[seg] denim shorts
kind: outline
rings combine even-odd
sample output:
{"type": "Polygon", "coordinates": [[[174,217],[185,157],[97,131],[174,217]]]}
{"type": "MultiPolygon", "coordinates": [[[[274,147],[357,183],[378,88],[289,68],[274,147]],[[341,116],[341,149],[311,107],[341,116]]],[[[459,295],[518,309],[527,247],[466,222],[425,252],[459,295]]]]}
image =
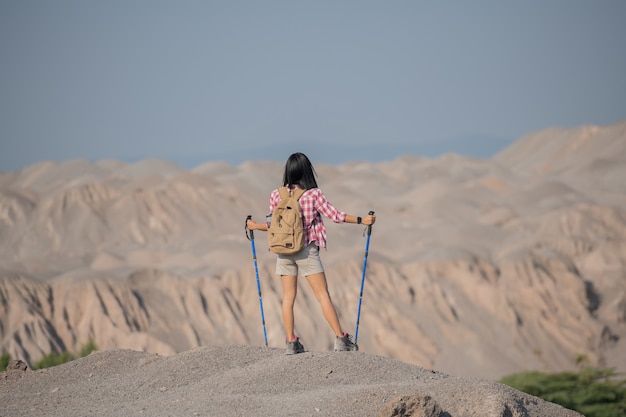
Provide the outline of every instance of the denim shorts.
{"type": "Polygon", "coordinates": [[[319,255],[319,247],[313,242],[299,252],[292,255],[278,255],[276,266],[276,275],[298,276],[298,274],[305,277],[313,274],[325,272],[319,255]]]}

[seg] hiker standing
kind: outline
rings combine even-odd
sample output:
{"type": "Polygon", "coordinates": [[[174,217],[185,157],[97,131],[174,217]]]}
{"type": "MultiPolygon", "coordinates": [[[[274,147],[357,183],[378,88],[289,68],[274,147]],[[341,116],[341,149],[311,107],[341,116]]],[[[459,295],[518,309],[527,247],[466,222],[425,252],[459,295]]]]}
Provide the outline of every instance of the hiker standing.
{"type": "MultiPolygon", "coordinates": [[[[298,200],[302,215],[302,224],[304,237],[303,248],[294,254],[278,254],[276,266],[276,274],[281,276],[283,292],[282,309],[283,322],[286,333],[287,354],[294,354],[304,352],[304,348],[294,330],[294,304],[297,292],[297,279],[299,274],[306,278],[320,304],[324,316],[336,337],[334,347],[334,351],[357,351],[358,347],[349,334],[343,331],[334,305],[329,294],[325,273],[319,254],[319,248],[326,248],[326,232],[321,214],[336,223],[348,223],[370,225],[375,223],[375,215],[368,215],[362,218],[341,212],[332,205],[317,186],[316,173],[308,157],[302,153],[293,153],[285,164],[283,184],[292,196],[295,192],[300,195],[298,200]]],[[[269,212],[266,223],[256,223],[251,219],[247,219],[247,227],[251,230],[271,231],[270,224],[271,216],[281,201],[281,190],[276,188],[270,195],[269,212]]]]}

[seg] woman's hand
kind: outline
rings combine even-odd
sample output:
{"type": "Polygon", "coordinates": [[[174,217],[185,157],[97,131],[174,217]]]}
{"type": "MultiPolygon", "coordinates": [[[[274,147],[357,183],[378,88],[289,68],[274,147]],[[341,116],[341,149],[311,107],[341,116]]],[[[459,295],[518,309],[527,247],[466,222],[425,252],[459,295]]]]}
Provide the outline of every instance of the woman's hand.
{"type": "Polygon", "coordinates": [[[367,215],[367,216],[362,218],[362,222],[360,222],[364,225],[368,225],[366,226],[372,225],[375,223],[376,217],[375,215],[367,215]]]}
{"type": "Polygon", "coordinates": [[[246,225],[249,230],[254,230],[265,231],[269,230],[266,223],[257,223],[252,220],[253,219],[249,219],[246,221],[246,225]]]}

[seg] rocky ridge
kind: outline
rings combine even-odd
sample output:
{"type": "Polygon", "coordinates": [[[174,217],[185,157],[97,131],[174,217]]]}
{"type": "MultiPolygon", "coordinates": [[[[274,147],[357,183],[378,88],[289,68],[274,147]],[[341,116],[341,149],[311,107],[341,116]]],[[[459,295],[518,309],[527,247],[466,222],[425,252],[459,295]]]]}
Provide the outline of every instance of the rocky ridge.
{"type": "Polygon", "coordinates": [[[96,353],[80,360],[35,372],[16,369],[0,375],[0,399],[5,413],[14,417],[38,415],[68,417],[90,415],[148,415],[156,417],[178,415],[209,416],[238,416],[249,415],[264,417],[311,415],[371,417],[450,417],[473,416],[506,417],[581,417],[578,413],[491,381],[474,378],[451,376],[388,358],[360,352],[307,352],[287,357],[282,349],[250,346],[216,346],[198,348],[167,357],[137,351],[117,350],[96,353]]]}

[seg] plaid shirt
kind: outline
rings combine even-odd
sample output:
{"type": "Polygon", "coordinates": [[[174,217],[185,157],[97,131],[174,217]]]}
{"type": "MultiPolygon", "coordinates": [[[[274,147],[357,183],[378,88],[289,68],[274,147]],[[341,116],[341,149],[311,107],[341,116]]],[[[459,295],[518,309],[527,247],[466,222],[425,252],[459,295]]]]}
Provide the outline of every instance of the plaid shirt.
{"type": "MultiPolygon", "coordinates": [[[[326,248],[326,232],[321,215],[323,214],[332,221],[336,223],[342,223],[345,221],[346,213],[337,210],[326,198],[319,188],[313,188],[305,191],[299,200],[300,205],[303,215],[303,223],[306,231],[305,242],[307,246],[312,242],[316,242],[319,247],[326,248]]],[[[271,193],[270,198],[269,217],[280,200],[280,194],[277,188],[271,193]]]]}

